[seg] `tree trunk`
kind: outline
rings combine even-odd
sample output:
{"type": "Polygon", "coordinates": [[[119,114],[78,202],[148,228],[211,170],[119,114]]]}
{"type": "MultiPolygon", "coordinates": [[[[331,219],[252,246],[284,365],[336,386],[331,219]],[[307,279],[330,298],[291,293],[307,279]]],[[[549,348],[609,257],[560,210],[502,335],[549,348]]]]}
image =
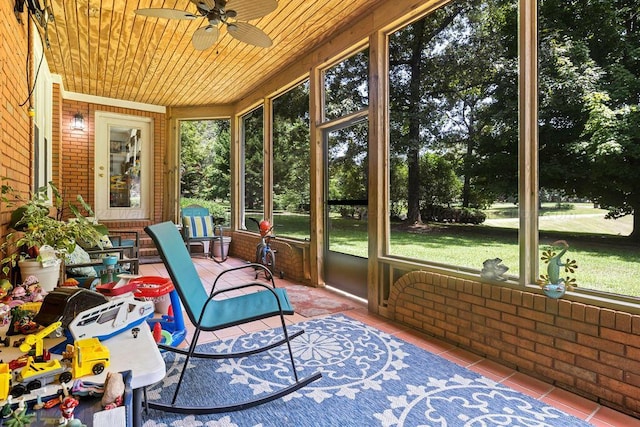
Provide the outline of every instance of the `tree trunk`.
{"type": "Polygon", "coordinates": [[[420,85],[422,78],[422,65],[421,60],[424,47],[424,35],[425,23],[423,19],[414,24],[413,28],[414,34],[413,42],[411,47],[412,51],[411,58],[409,62],[411,73],[408,106],[409,104],[409,118],[408,133],[407,137],[409,142],[408,157],[408,210],[407,219],[410,224],[422,223],[420,211],[420,163],[419,159],[421,143],[420,138],[420,119],[415,116],[419,114],[420,108],[421,96],[420,85]]]}
{"type": "Polygon", "coordinates": [[[407,221],[411,224],[422,223],[420,211],[420,184],[419,161],[419,154],[418,150],[412,149],[408,154],[407,163],[408,161],[408,208],[407,221]]]}
{"type": "Polygon", "coordinates": [[[640,242],[640,209],[636,209],[634,206],[633,223],[633,228],[631,233],[629,236],[630,239],[637,242],[640,242]]]}

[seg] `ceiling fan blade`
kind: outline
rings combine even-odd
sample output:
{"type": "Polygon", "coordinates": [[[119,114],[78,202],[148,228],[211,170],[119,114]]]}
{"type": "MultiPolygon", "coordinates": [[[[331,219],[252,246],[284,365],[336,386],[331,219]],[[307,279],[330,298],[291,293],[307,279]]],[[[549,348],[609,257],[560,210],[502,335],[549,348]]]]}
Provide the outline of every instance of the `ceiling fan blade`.
{"type": "Polygon", "coordinates": [[[175,19],[192,20],[197,18],[197,16],[191,13],[182,10],[161,8],[149,8],[145,9],[138,9],[134,11],[137,15],[160,18],[171,19],[175,19]]]}
{"type": "Polygon", "coordinates": [[[198,8],[203,10],[208,11],[212,10],[215,6],[215,0],[189,0],[194,4],[198,7],[198,8]]]}
{"type": "Polygon", "coordinates": [[[229,0],[225,6],[225,10],[228,11],[232,10],[236,12],[235,19],[242,21],[247,21],[265,16],[276,9],[278,5],[277,0],[260,0],[256,1],[252,0],[229,0]]]}
{"type": "Polygon", "coordinates": [[[195,31],[192,37],[192,43],[193,47],[197,50],[206,50],[214,44],[218,38],[219,30],[217,26],[207,25],[208,26],[202,27],[195,31]]]}
{"type": "Polygon", "coordinates": [[[266,48],[272,46],[272,41],[269,36],[265,34],[262,30],[250,24],[242,22],[235,22],[227,25],[227,29],[230,35],[236,39],[245,43],[260,47],[266,48]]]}

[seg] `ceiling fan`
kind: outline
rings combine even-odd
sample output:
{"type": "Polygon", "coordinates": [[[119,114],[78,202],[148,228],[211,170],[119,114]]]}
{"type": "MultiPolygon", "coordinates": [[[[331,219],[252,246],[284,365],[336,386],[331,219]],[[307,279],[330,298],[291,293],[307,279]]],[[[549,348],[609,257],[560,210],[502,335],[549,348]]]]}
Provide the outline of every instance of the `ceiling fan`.
{"type": "Polygon", "coordinates": [[[206,50],[215,43],[219,35],[218,25],[222,23],[226,26],[228,33],[237,40],[255,46],[266,48],[272,46],[272,40],[262,30],[251,24],[244,22],[262,17],[275,10],[278,5],[277,0],[189,0],[197,6],[197,13],[191,13],[183,10],[162,8],[156,8],[136,9],[135,13],[142,16],[170,19],[193,20],[203,17],[208,21],[207,25],[201,27],[195,31],[192,37],[193,47],[197,50],[206,50]]]}

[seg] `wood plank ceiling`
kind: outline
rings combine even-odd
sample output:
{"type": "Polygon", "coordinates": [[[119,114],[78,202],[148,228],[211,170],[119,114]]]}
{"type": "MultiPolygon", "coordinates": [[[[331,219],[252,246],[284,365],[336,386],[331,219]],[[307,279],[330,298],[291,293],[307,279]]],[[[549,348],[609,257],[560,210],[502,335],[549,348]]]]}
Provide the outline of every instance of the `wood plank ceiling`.
{"type": "Polygon", "coordinates": [[[273,39],[273,47],[261,48],[242,43],[233,38],[222,28],[217,42],[210,48],[204,51],[195,50],[191,44],[191,34],[207,23],[205,17],[190,21],[153,18],[135,15],[134,10],[142,8],[172,8],[196,13],[196,6],[188,0],[171,1],[81,0],[53,0],[51,4],[55,21],[48,25],[50,47],[46,54],[51,72],[60,75],[66,91],[165,106],[190,106],[232,104],[278,71],[282,67],[333,36],[367,13],[382,0],[279,0],[277,9],[264,17],[249,22],[262,30],[273,39]]]}

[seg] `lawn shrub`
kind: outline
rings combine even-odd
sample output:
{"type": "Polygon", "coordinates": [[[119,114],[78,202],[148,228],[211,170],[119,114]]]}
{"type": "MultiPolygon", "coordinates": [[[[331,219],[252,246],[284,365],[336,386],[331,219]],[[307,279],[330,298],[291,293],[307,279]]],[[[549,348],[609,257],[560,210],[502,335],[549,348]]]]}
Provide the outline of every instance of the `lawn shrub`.
{"type": "Polygon", "coordinates": [[[473,208],[461,208],[436,205],[428,205],[421,209],[421,216],[423,221],[445,223],[478,224],[483,223],[486,219],[486,214],[481,210],[473,208]]]}

